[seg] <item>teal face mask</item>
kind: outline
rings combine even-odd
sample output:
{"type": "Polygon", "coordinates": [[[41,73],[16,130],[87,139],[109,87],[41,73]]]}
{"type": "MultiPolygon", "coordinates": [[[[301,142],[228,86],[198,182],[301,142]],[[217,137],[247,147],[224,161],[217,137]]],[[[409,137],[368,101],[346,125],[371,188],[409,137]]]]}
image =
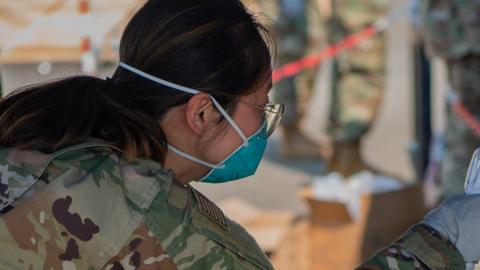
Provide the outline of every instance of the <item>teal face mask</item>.
{"type": "Polygon", "coordinates": [[[212,164],[196,158],[177,149],[169,144],[169,149],[181,156],[185,158],[213,169],[205,176],[199,180],[206,183],[222,183],[240,179],[253,175],[257,169],[263,156],[267,144],[266,127],[265,122],[256,133],[251,136],[239,147],[230,155],[217,165],[212,164]]]}
{"type": "MultiPolygon", "coordinates": [[[[247,138],[235,122],[226,112],[216,100],[211,96],[212,101],[214,105],[239,135],[242,139],[244,143],[225,159],[218,164],[214,164],[201,160],[186,153],[178,149],[171,145],[168,145],[169,150],[182,157],[212,169],[208,174],[199,180],[207,183],[222,183],[247,177],[253,175],[256,171],[263,156],[267,143],[267,125],[265,121],[256,133],[247,138]]],[[[175,84],[150,75],[123,63],[120,63],[120,66],[140,76],[166,86],[185,92],[192,94],[198,94],[200,91],[175,84]]]]}
{"type": "Polygon", "coordinates": [[[264,123],[261,128],[254,134],[248,138],[248,144],[241,146],[222,162],[219,164],[223,165],[223,168],[213,168],[201,181],[209,183],[221,183],[244,178],[253,175],[256,171],[264,154],[267,143],[266,134],[266,126],[264,123]]]}

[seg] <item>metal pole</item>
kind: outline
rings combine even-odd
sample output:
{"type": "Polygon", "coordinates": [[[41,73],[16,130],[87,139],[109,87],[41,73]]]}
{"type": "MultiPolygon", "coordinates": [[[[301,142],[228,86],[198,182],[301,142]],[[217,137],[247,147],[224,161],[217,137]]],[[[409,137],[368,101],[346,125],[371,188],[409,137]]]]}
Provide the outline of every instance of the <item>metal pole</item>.
{"type": "Polygon", "coordinates": [[[415,65],[414,72],[414,87],[415,109],[415,142],[412,151],[417,178],[420,182],[424,180],[426,169],[429,163],[430,153],[430,149],[432,138],[432,125],[431,120],[432,116],[431,91],[431,70],[430,63],[426,55],[424,45],[419,41],[417,41],[414,46],[414,61],[415,65]]]}

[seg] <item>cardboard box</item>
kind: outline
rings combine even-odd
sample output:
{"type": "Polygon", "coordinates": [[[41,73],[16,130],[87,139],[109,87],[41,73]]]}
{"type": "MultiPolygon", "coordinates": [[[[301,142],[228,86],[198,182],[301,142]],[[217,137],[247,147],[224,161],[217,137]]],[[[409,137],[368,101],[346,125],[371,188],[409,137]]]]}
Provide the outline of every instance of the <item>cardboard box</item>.
{"type": "Polygon", "coordinates": [[[426,212],[424,204],[422,187],[418,184],[395,191],[373,194],[365,194],[360,196],[360,216],[354,220],[343,203],[316,200],[310,187],[304,188],[300,193],[311,209],[310,247],[311,269],[322,270],[352,270],[376,251],[393,241],[421,219],[426,212]]]}

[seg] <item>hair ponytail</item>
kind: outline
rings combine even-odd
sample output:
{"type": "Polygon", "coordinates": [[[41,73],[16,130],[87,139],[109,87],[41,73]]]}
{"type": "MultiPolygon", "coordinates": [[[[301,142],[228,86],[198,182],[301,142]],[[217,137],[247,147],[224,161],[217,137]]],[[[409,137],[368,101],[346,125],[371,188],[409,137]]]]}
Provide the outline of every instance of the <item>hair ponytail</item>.
{"type": "Polygon", "coordinates": [[[127,158],[131,159],[137,156],[162,161],[165,151],[166,142],[158,121],[150,115],[143,111],[134,102],[121,102],[125,100],[116,98],[116,90],[115,84],[111,79],[103,80],[93,77],[79,76],[22,89],[7,97],[0,102],[0,145],[10,147],[18,147],[28,149],[33,149],[45,152],[53,152],[59,149],[84,142],[93,137],[103,140],[123,150],[127,158]]]}

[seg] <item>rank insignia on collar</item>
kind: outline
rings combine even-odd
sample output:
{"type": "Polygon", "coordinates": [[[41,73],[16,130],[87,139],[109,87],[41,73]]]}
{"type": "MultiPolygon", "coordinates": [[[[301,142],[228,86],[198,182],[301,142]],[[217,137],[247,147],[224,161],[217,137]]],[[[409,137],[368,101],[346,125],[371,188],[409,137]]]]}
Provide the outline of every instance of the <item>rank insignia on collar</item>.
{"type": "Polygon", "coordinates": [[[229,230],[230,228],[228,224],[227,219],[224,214],[222,210],[214,203],[208,199],[208,198],[192,187],[190,187],[194,195],[199,207],[200,211],[207,216],[213,221],[225,229],[229,230]]]}

